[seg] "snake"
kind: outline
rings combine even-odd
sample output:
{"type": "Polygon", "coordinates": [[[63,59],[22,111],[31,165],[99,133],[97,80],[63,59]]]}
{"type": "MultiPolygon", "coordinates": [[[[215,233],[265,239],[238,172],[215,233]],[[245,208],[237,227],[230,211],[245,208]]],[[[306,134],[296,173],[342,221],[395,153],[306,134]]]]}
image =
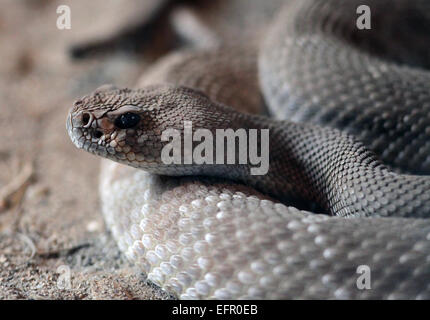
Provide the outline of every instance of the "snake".
{"type": "MultiPolygon", "coordinates": [[[[430,74],[426,67],[430,5],[427,0],[402,1],[288,0],[273,14],[259,41],[243,41],[174,52],[148,70],[135,88],[119,88],[113,85],[104,86],[75,101],[67,117],[67,131],[75,146],[103,158],[99,188],[102,210],[106,223],[121,250],[149,280],[180,299],[430,299],[430,74]],[[171,142],[163,138],[163,131],[174,129],[179,135],[179,143],[185,144],[186,122],[192,122],[192,134],[202,130],[215,136],[220,129],[246,132],[268,130],[269,167],[265,174],[253,175],[250,156],[243,162],[184,162],[185,155],[177,162],[163,162],[162,150],[171,142]],[[371,14],[371,29],[357,28],[358,8],[366,2],[371,14]]],[[[257,154],[264,154],[262,135],[258,140],[257,154]]],[[[204,140],[196,139],[190,144],[195,147],[204,140]]],[[[223,151],[214,145],[214,155],[223,151]]]]}

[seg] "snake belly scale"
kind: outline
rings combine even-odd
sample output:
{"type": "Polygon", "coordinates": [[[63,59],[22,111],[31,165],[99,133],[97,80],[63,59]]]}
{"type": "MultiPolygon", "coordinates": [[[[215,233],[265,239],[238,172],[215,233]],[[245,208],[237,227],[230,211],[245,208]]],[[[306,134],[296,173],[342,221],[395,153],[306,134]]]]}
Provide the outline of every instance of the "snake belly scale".
{"type": "MultiPolygon", "coordinates": [[[[67,127],[71,139],[77,147],[108,159],[103,161],[100,188],[102,210],[107,224],[122,251],[155,283],[182,299],[287,299],[320,298],[343,299],[430,299],[430,182],[430,73],[422,66],[422,32],[402,57],[384,40],[392,24],[396,29],[402,13],[415,14],[422,23],[409,27],[416,31],[430,24],[429,8],[426,1],[398,1],[391,12],[384,11],[390,0],[369,0],[376,32],[359,33],[355,28],[357,0],[288,0],[258,45],[245,43],[197,49],[176,53],[164,59],[145,75],[137,89],[120,89],[113,86],[103,87],[77,101],[69,113],[67,127]],[[197,165],[163,164],[160,152],[167,142],[161,140],[162,132],[170,128],[182,130],[184,121],[193,121],[193,129],[270,129],[270,168],[265,176],[250,176],[248,165],[197,165]],[[371,288],[363,291],[358,284],[361,266],[367,266],[371,273],[371,288]],[[252,114],[261,110],[262,95],[273,118],[252,114]],[[321,214],[305,211],[309,207],[317,207],[321,214]]],[[[400,35],[397,44],[407,40],[400,35]]]]}

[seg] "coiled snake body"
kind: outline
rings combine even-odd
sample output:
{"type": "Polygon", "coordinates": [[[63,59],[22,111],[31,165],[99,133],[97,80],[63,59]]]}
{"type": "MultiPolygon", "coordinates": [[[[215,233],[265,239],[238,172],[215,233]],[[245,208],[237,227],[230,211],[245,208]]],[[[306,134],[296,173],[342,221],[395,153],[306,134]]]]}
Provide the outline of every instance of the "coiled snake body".
{"type": "Polygon", "coordinates": [[[429,25],[429,6],[426,1],[369,1],[374,29],[362,31],[356,28],[358,1],[290,0],[275,20],[261,44],[259,54],[251,44],[181,53],[167,58],[141,81],[142,89],[121,89],[105,87],[77,101],[69,114],[67,126],[70,137],[79,148],[129,166],[107,161],[103,163],[100,188],[104,216],[120,248],[154,282],[183,299],[210,298],[226,299],[247,298],[336,298],[340,299],[399,298],[430,299],[430,167],[430,73],[417,65],[425,66],[423,36],[429,25]],[[184,121],[192,121],[194,129],[270,129],[270,166],[267,175],[250,176],[248,165],[167,165],[161,162],[161,133],[168,128],[183,130],[184,121]],[[229,108],[259,110],[259,85],[270,112],[280,120],[239,112],[229,108]],[[322,215],[294,208],[318,208],[322,215]],[[417,24],[411,25],[403,14],[416,17],[417,24]],[[146,86],[151,82],[166,82],[162,84],[146,86]],[[398,36],[386,42],[387,35],[398,36]],[[403,34],[403,27],[413,33],[403,34]],[[368,271],[371,278],[361,278],[368,271]],[[407,59],[415,66],[403,64],[407,59]]]}

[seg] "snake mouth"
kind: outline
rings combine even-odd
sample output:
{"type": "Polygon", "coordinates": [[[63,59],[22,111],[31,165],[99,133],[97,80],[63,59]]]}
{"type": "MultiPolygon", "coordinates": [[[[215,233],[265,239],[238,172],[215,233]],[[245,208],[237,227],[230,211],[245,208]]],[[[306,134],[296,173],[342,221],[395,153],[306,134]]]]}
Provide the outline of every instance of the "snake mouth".
{"type": "Polygon", "coordinates": [[[77,148],[85,151],[92,154],[107,158],[114,161],[118,161],[114,155],[113,148],[108,146],[106,143],[106,137],[104,133],[98,128],[88,127],[88,121],[83,121],[86,123],[82,123],[75,118],[73,112],[70,112],[67,118],[66,123],[66,128],[69,136],[72,142],[77,148]]]}
{"type": "Polygon", "coordinates": [[[71,128],[72,128],[71,116],[70,112],[67,117],[66,124],[67,133],[68,131],[69,133],[71,128]]]}
{"type": "Polygon", "coordinates": [[[77,148],[82,149],[89,151],[88,148],[89,147],[88,142],[90,142],[86,137],[86,131],[89,130],[82,127],[75,127],[73,124],[72,115],[73,114],[69,113],[66,123],[66,128],[69,136],[72,142],[77,148]]]}
{"type": "Polygon", "coordinates": [[[66,122],[66,129],[70,138],[75,146],[79,148],[81,148],[79,145],[78,141],[75,136],[74,131],[74,129],[72,121],[71,113],[69,113],[66,122]]]}

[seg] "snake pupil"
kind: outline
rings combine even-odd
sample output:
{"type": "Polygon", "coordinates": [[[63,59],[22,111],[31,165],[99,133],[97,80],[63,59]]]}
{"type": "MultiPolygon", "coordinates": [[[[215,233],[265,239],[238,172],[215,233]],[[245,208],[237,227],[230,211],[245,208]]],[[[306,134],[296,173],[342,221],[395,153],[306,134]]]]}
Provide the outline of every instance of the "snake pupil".
{"type": "Polygon", "coordinates": [[[140,120],[140,116],[134,113],[128,112],[117,117],[114,122],[115,126],[121,129],[127,129],[135,127],[139,122],[140,120]]]}

